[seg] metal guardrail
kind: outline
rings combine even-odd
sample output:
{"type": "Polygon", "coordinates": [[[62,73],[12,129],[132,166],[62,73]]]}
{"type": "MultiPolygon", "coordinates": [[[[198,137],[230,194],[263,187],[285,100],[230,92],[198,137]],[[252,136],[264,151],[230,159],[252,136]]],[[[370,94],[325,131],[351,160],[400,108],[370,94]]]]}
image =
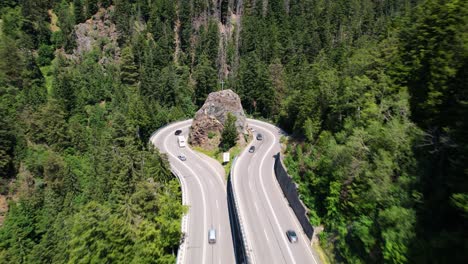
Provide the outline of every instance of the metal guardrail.
{"type": "MultiPolygon", "coordinates": [[[[183,236],[179,245],[177,253],[177,257],[176,264],[182,264],[185,254],[186,236],[188,232],[188,223],[190,218],[188,213],[182,217],[181,226],[181,231],[183,236]]],[[[187,192],[187,188],[185,183],[183,180],[183,176],[171,165],[170,169],[172,173],[178,180],[180,184],[182,193],[182,205],[188,205],[187,192]]],[[[152,138],[163,129],[169,126],[178,122],[182,122],[187,120],[175,121],[167,124],[159,128],[154,132],[150,135],[149,142],[156,148],[152,141],[152,138]]]]}
{"type": "MultiPolygon", "coordinates": [[[[245,225],[242,217],[239,213],[240,212],[238,198],[232,183],[233,169],[238,157],[236,156],[233,160],[229,174],[227,190],[229,199],[232,206],[232,211],[236,227],[238,231],[239,244],[235,245],[238,263],[247,264],[252,264],[254,263],[252,259],[251,252],[246,235],[245,225]]],[[[179,180],[182,190],[182,202],[184,206],[188,204],[187,195],[186,186],[183,180],[183,177],[175,168],[171,166],[171,171],[175,177],[179,180]]],[[[179,245],[176,263],[178,264],[182,264],[185,254],[185,248],[186,242],[184,238],[179,245]]],[[[182,217],[181,230],[184,235],[188,233],[188,223],[191,215],[187,213],[182,217]]],[[[163,129],[175,123],[186,121],[188,120],[179,120],[167,124],[159,128],[151,134],[149,140],[152,145],[153,143],[151,139],[163,129]]],[[[234,231],[232,236],[236,235],[234,231]]]]}
{"type": "MultiPolygon", "coordinates": [[[[182,264],[185,254],[186,236],[188,232],[188,230],[189,214],[187,213],[183,215],[181,223],[181,227],[182,237],[177,253],[177,258],[176,263],[178,264],[182,264]]],[[[183,180],[181,179],[184,177],[173,168],[171,168],[171,171],[176,177],[179,181],[181,186],[182,192],[182,203],[185,207],[188,203],[186,195],[186,186],[183,180]]]]}
{"type": "Polygon", "coordinates": [[[152,133],[150,137],[149,138],[149,139],[151,143],[151,138],[153,138],[153,136],[154,136],[158,133],[163,129],[173,124],[180,122],[188,121],[189,120],[194,120],[192,119],[187,119],[185,120],[177,120],[166,124],[162,126],[152,133]]]}
{"type": "Polygon", "coordinates": [[[232,182],[233,173],[232,172],[238,157],[236,156],[233,161],[229,174],[228,183],[228,197],[231,197],[234,211],[234,216],[237,220],[237,227],[240,234],[240,246],[236,248],[241,251],[237,254],[241,260],[238,259],[238,263],[249,264],[253,263],[251,256],[250,248],[248,245],[248,241],[246,235],[245,226],[244,226],[242,217],[239,213],[238,199],[235,191],[232,182]]]}

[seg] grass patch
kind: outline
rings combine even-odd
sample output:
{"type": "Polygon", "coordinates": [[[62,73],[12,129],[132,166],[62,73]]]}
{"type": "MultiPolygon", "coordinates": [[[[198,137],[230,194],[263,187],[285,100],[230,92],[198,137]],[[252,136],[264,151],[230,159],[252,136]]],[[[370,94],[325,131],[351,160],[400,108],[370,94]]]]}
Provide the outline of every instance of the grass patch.
{"type": "MultiPolygon", "coordinates": [[[[207,150],[197,146],[190,147],[194,150],[204,154],[216,160],[221,164],[223,164],[223,152],[218,148],[217,148],[213,150],[207,150]]],[[[226,164],[222,165],[225,171],[225,177],[227,178],[229,174],[232,164],[232,162],[235,156],[239,155],[243,149],[243,148],[237,145],[233,147],[228,151],[230,154],[230,161],[226,164]]]]}
{"type": "Polygon", "coordinates": [[[215,159],[219,162],[221,163],[222,161],[222,156],[219,152],[219,149],[211,150],[207,150],[202,148],[198,146],[191,146],[192,149],[199,152],[204,154],[210,157],[215,159]]]}
{"type": "Polygon", "coordinates": [[[60,28],[58,26],[58,16],[54,13],[52,9],[49,9],[48,12],[50,19],[50,29],[52,32],[56,32],[60,30],[60,28]]]}
{"type": "Polygon", "coordinates": [[[226,176],[227,177],[228,177],[232,164],[233,159],[240,154],[243,148],[241,148],[241,147],[237,145],[235,146],[229,150],[230,154],[230,161],[225,165],[224,165],[226,176]]]}
{"type": "Polygon", "coordinates": [[[45,79],[45,85],[47,90],[47,94],[50,95],[51,95],[52,91],[52,83],[53,79],[52,74],[52,65],[48,65],[46,66],[40,67],[40,70],[45,79]]]}
{"type": "MultiPolygon", "coordinates": [[[[225,177],[227,178],[229,174],[232,165],[233,159],[241,153],[244,148],[236,144],[235,146],[230,149],[229,148],[230,157],[230,161],[226,164],[223,165],[223,152],[218,148],[211,150],[207,150],[202,148],[198,146],[191,146],[192,149],[196,151],[204,154],[218,161],[223,167],[225,171],[225,177]]],[[[246,140],[246,147],[253,139],[253,135],[247,136],[244,135],[246,140]]]]}
{"type": "Polygon", "coordinates": [[[210,139],[214,139],[212,138],[216,137],[217,134],[214,132],[210,131],[209,133],[208,131],[208,138],[210,139]]]}
{"type": "Polygon", "coordinates": [[[312,246],[313,248],[317,253],[320,259],[320,262],[324,264],[329,264],[331,263],[328,257],[324,251],[320,246],[319,244],[315,243],[312,246]]]}

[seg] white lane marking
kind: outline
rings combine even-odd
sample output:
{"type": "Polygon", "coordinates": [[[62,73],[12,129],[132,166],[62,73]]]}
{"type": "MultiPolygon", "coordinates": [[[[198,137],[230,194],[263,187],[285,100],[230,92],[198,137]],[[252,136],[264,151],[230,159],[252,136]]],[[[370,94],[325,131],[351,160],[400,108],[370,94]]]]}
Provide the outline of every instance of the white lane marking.
{"type": "MultiPolygon", "coordinates": [[[[319,263],[316,260],[311,248],[310,243],[304,236],[303,231],[299,233],[303,241],[304,245],[306,245],[307,250],[310,254],[311,255],[314,262],[315,264],[319,263]]],[[[303,230],[298,221],[296,217],[291,211],[292,209],[288,206],[287,206],[287,210],[289,214],[291,219],[293,219],[293,221],[297,230],[303,230]]],[[[277,180],[275,180],[276,184],[277,192],[280,193],[283,198],[283,199],[287,205],[286,198],[285,198],[277,180]]],[[[269,129],[264,128],[269,134],[273,136],[274,140],[275,143],[280,141],[276,141],[276,136],[268,130],[269,129]]],[[[266,124],[275,128],[276,130],[276,127],[275,127],[270,124],[266,123],[266,124]]],[[[258,125],[252,125],[254,126],[261,127],[261,125],[256,124],[258,125]]],[[[261,123],[258,121],[253,121],[256,122],[261,123]]],[[[262,182],[262,188],[263,186],[263,180],[262,182]]],[[[270,151],[269,149],[268,152],[270,151]]]]}
{"type": "Polygon", "coordinates": [[[260,212],[256,202],[254,202],[254,205],[257,212],[260,212]]]}
{"type": "MultiPolygon", "coordinates": [[[[237,166],[233,166],[235,167],[232,167],[232,175],[231,175],[233,182],[233,191],[234,193],[234,188],[237,189],[238,183],[237,177],[235,177],[236,173],[235,173],[237,166]]],[[[245,232],[246,239],[246,243],[250,242],[254,243],[251,237],[251,233],[246,231],[249,229],[251,230],[252,226],[246,225],[245,232]]],[[[251,261],[252,264],[256,263],[256,260],[255,253],[252,248],[249,247],[249,245],[246,245],[246,251],[250,251],[251,261]]],[[[237,196],[239,201],[238,202],[239,211],[244,211],[245,211],[245,208],[244,208],[242,195],[238,196],[237,196]]],[[[245,149],[244,150],[240,155],[236,163],[238,164],[241,163],[241,159],[244,157],[245,149]]],[[[240,222],[242,220],[241,213],[239,212],[239,217],[240,222]]],[[[245,212],[243,215],[246,216],[245,212]]]]}
{"type": "MultiPolygon", "coordinates": [[[[207,212],[206,208],[207,204],[206,202],[205,193],[203,189],[203,187],[200,180],[192,169],[181,161],[179,160],[180,164],[181,164],[189,170],[195,178],[201,190],[203,203],[204,221],[204,234],[208,234],[207,225],[207,212]]],[[[170,136],[168,136],[164,139],[163,143],[164,147],[166,150],[168,155],[172,156],[176,161],[178,160],[176,156],[168,151],[169,150],[167,146],[167,141],[170,136]]],[[[207,247],[206,248],[205,243],[201,243],[204,245],[203,248],[202,263],[205,263],[207,247]]],[[[171,126],[166,127],[168,128],[163,129],[160,133],[165,130],[170,128],[171,126]]]]}
{"type": "MultiPolygon", "coordinates": [[[[253,178],[249,177],[247,178],[249,187],[252,193],[254,193],[254,189],[252,184],[253,180],[253,178]]],[[[247,175],[251,175],[252,174],[251,171],[251,163],[249,163],[247,175]]]]}
{"type": "MultiPolygon", "coordinates": [[[[187,188],[187,182],[183,178],[185,177],[172,166],[174,171],[178,174],[178,178],[180,182],[182,189],[182,201],[183,205],[189,205],[190,203],[189,196],[187,188]]],[[[178,125],[191,122],[193,120],[188,120],[173,124],[159,130],[158,133],[154,133],[150,138],[150,142],[152,143],[155,148],[158,148],[157,144],[159,136],[168,129],[178,125]]],[[[183,216],[182,220],[181,231],[186,233],[184,234],[189,234],[189,224],[191,219],[190,206],[189,211],[183,216]]],[[[180,252],[177,257],[177,264],[184,263],[184,261],[186,254],[184,254],[187,250],[188,238],[187,241],[183,242],[179,247],[180,252]]]]}
{"type": "MultiPolygon", "coordinates": [[[[282,234],[282,229],[269,198],[266,191],[262,175],[262,171],[261,169],[263,166],[265,160],[272,149],[275,146],[274,141],[273,143],[268,149],[262,159],[258,168],[259,176],[260,174],[260,179],[262,190],[269,206],[269,208],[274,219],[278,230],[281,231],[278,233],[282,234]]],[[[284,243],[289,254],[290,258],[292,261],[292,263],[296,263],[295,259],[289,246],[287,243],[284,243]]],[[[281,241],[286,242],[283,238],[281,241]]],[[[274,140],[276,138],[272,135],[274,140]]],[[[269,132],[271,134],[268,130],[265,131],[269,132]]]]}
{"type": "Polygon", "coordinates": [[[269,243],[270,240],[267,233],[265,227],[263,230],[267,240],[269,243]]]}
{"type": "MultiPolygon", "coordinates": [[[[225,187],[226,187],[224,180],[223,175],[220,174],[218,170],[214,167],[207,161],[205,159],[200,153],[194,151],[190,148],[186,148],[195,155],[199,156],[201,161],[210,168],[214,172],[217,179],[221,184],[222,188],[226,194],[227,191],[225,187]]],[[[224,170],[223,171],[224,173],[224,170]]]]}
{"type": "Polygon", "coordinates": [[[205,169],[197,163],[195,165],[199,170],[204,171],[205,171],[205,169]]]}
{"type": "Polygon", "coordinates": [[[216,206],[218,210],[219,208],[218,199],[217,201],[216,199],[216,206]]]}
{"type": "MultiPolygon", "coordinates": [[[[180,150],[185,150],[190,152],[195,155],[205,163],[209,168],[208,169],[212,169],[214,173],[215,174],[209,174],[210,176],[213,175],[218,179],[218,181],[221,185],[221,190],[223,190],[225,194],[226,192],[226,186],[221,174],[217,173],[217,171],[214,167],[210,165],[209,161],[207,161],[198,153],[194,151],[187,146],[186,148],[180,150]]],[[[167,127],[160,130],[159,134],[158,132],[158,136],[162,133],[167,129],[169,129],[175,126],[179,126],[184,132],[187,131],[188,134],[188,129],[185,129],[191,125],[189,124],[192,120],[190,119],[167,127]]],[[[208,179],[209,185],[212,187],[207,189],[209,190],[208,191],[212,188],[216,188],[215,185],[216,187],[215,181],[214,183],[212,177],[204,177],[204,179],[208,179]]],[[[206,173],[207,169],[205,166],[200,166],[199,163],[195,163],[195,167],[196,166],[200,169],[206,173]]],[[[204,254],[207,249],[204,246],[204,254]]],[[[166,138],[166,142],[168,137],[170,137],[170,135],[169,134],[166,138]]],[[[207,229],[205,227],[205,233],[207,233],[207,229]]],[[[219,241],[218,246],[220,246],[221,241],[219,241]]],[[[175,159],[179,162],[182,162],[177,159],[175,159]]],[[[224,170],[219,170],[222,171],[224,175],[224,170]]],[[[199,178],[196,177],[199,182],[199,178]]],[[[188,166],[184,164],[184,166],[186,166],[187,167],[188,166]]],[[[174,157],[174,155],[170,156],[174,157]]],[[[204,210],[206,209],[204,206],[204,210]]],[[[203,257],[206,258],[206,256],[203,257]]],[[[155,136],[157,135],[152,135],[155,136]]]]}
{"type": "MultiPolygon", "coordinates": [[[[187,145],[183,150],[187,151],[191,153],[200,160],[203,162],[199,162],[195,163],[192,167],[196,166],[200,171],[204,172],[203,178],[204,182],[208,184],[208,192],[213,189],[219,190],[223,190],[226,195],[226,191],[227,193],[226,187],[226,183],[223,177],[224,173],[224,169],[223,169],[217,170],[216,167],[211,165],[210,160],[207,160],[202,154],[197,152],[193,150],[187,145]],[[217,183],[221,184],[217,189],[217,183]],[[211,169],[213,173],[209,173],[210,169],[211,169]],[[217,172],[223,172],[221,174],[217,172]]],[[[182,122],[180,127],[183,131],[188,133],[189,131],[188,127],[190,126],[189,122],[192,120],[188,120],[182,122]]],[[[217,243],[219,248],[221,246],[221,240],[217,243]]],[[[217,163],[217,161],[213,160],[213,163],[217,163]]],[[[226,213],[226,219],[228,219],[228,215],[226,213]]],[[[229,226],[229,221],[227,221],[227,222],[229,226]]],[[[221,222],[221,220],[218,221],[221,222]]]]}

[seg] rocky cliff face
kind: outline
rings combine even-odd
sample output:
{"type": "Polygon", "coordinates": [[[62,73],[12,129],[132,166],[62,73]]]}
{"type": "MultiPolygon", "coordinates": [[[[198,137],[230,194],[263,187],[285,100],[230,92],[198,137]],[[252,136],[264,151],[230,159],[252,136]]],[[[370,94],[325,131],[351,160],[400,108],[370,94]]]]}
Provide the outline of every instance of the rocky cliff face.
{"type": "Polygon", "coordinates": [[[189,137],[190,143],[195,146],[200,146],[207,149],[211,149],[219,144],[220,139],[228,113],[232,114],[237,118],[236,127],[239,135],[238,139],[238,143],[245,144],[245,139],[243,135],[247,133],[247,124],[246,119],[239,96],[231,90],[229,89],[221,91],[210,93],[207,98],[204,104],[196,113],[192,125],[189,137]]]}
{"type": "Polygon", "coordinates": [[[79,24],[75,26],[76,42],[76,48],[71,56],[74,59],[81,59],[83,55],[95,48],[100,49],[101,54],[99,63],[102,64],[112,63],[119,60],[120,56],[120,49],[118,43],[117,44],[118,34],[117,29],[115,24],[111,22],[111,16],[114,11],[114,7],[110,6],[108,9],[100,8],[99,11],[84,23],[79,24]]]}

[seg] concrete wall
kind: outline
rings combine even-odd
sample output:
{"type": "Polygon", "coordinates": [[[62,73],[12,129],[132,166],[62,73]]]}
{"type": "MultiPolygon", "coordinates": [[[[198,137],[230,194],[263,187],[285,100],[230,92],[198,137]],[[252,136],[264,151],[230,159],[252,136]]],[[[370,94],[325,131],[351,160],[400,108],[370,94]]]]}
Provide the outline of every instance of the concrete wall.
{"type": "Polygon", "coordinates": [[[284,195],[287,199],[291,208],[292,208],[303,229],[303,230],[310,240],[312,238],[314,230],[310,223],[307,215],[308,211],[307,207],[303,203],[299,198],[299,193],[298,193],[296,184],[288,174],[286,169],[282,161],[279,152],[276,156],[274,169],[277,180],[282,190],[284,195]]]}
{"type": "Polygon", "coordinates": [[[248,248],[242,219],[239,214],[239,210],[237,201],[235,193],[233,190],[233,185],[231,180],[232,176],[232,167],[233,169],[238,158],[235,157],[231,166],[227,183],[227,197],[229,216],[231,226],[231,230],[234,249],[235,253],[236,263],[241,264],[246,264],[251,263],[249,253],[247,249],[248,248]]]}

